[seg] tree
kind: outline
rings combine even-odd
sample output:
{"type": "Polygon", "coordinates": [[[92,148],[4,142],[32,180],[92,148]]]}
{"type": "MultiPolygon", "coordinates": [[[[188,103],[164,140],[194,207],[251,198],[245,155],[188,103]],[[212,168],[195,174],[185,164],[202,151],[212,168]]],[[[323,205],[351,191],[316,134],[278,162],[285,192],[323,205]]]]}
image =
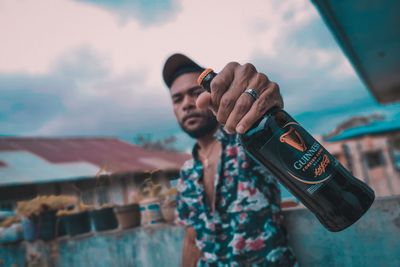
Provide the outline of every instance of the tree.
{"type": "Polygon", "coordinates": [[[176,142],[177,140],[175,136],[169,136],[162,139],[158,139],[154,140],[150,134],[138,134],[134,139],[134,143],[146,149],[151,150],[173,151],[178,151],[175,147],[176,142]]]}

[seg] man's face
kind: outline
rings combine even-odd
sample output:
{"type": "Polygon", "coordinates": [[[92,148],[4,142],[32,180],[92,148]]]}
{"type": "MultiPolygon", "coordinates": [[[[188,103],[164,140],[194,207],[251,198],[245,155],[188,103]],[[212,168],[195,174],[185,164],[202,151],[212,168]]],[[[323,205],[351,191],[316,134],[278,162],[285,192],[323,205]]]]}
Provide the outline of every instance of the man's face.
{"type": "Polygon", "coordinates": [[[208,109],[198,109],[196,106],[196,99],[205,89],[197,84],[197,79],[200,73],[187,73],[181,75],[175,79],[171,86],[170,91],[173,105],[173,109],[178,122],[182,129],[193,138],[200,138],[215,131],[218,125],[218,123],[212,112],[208,109]]]}

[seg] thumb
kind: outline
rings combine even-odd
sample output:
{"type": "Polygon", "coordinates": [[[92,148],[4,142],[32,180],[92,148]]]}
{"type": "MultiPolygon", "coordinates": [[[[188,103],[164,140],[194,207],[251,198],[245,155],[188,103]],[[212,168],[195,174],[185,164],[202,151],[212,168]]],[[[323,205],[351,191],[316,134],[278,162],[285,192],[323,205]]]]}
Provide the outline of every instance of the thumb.
{"type": "Polygon", "coordinates": [[[197,108],[202,109],[211,108],[211,94],[208,92],[203,92],[197,97],[196,104],[197,108]]]}

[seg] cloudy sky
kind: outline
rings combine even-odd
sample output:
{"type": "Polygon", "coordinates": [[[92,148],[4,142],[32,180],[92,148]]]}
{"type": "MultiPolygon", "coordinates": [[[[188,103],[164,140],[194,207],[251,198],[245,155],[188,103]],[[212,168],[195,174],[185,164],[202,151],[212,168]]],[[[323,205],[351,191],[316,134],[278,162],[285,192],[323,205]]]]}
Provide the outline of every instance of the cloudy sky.
{"type": "Polygon", "coordinates": [[[161,75],[162,64],[172,52],[186,53],[203,65],[220,70],[228,61],[250,62],[280,84],[285,103],[285,109],[314,134],[322,134],[331,130],[338,123],[350,116],[379,112],[390,118],[400,113],[400,105],[379,106],[355,73],[335,42],[312,4],[306,0],[253,0],[246,2],[241,1],[145,0],[130,1],[82,0],[0,0],[0,135],[37,136],[68,136],[87,135],[116,136],[131,142],[137,134],[147,134],[157,138],[175,135],[181,140],[180,147],[187,148],[191,141],[181,132],[174,119],[167,90],[162,82],[161,75]]]}

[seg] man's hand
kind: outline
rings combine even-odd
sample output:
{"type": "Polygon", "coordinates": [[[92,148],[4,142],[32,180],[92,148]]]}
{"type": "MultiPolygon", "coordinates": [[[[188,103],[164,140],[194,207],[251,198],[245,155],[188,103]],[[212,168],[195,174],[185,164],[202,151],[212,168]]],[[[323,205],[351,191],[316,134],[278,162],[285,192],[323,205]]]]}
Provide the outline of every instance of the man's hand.
{"type": "Polygon", "coordinates": [[[245,132],[259,119],[264,115],[266,111],[275,106],[283,108],[283,101],[279,91],[279,86],[275,83],[270,81],[266,75],[258,72],[254,66],[248,63],[243,65],[235,62],[230,62],[224,68],[212,81],[210,87],[212,93],[206,92],[202,93],[198,98],[196,103],[199,108],[211,108],[220,124],[225,125],[224,129],[229,133],[237,132],[241,134],[245,132]],[[246,89],[253,89],[258,95],[258,99],[256,99],[248,93],[245,93],[246,89]]]}

